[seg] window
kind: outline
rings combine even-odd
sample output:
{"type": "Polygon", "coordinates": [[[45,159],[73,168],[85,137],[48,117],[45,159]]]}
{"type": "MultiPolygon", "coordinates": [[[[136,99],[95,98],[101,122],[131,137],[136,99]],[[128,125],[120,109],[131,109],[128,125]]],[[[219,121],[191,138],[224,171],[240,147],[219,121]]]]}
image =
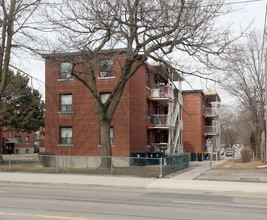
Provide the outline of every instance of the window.
{"type": "Polygon", "coordinates": [[[20,149],[15,149],[15,154],[20,154],[20,149]]]}
{"type": "Polygon", "coordinates": [[[72,65],[70,62],[61,62],[60,77],[62,79],[69,79],[71,77],[72,65]]]}
{"type": "Polygon", "coordinates": [[[72,110],[72,94],[62,94],[64,95],[60,95],[60,111],[63,112],[71,112],[72,110]]]}
{"type": "Polygon", "coordinates": [[[100,62],[100,77],[113,76],[113,60],[111,59],[101,59],[100,62]]]}
{"type": "Polygon", "coordinates": [[[107,101],[111,93],[100,93],[100,98],[103,104],[107,101]]]}
{"type": "Polygon", "coordinates": [[[26,154],[29,154],[29,149],[26,149],[26,154]]]}
{"type": "Polygon", "coordinates": [[[72,127],[60,127],[60,144],[72,144],[72,127]]]}
{"type": "Polygon", "coordinates": [[[21,136],[15,136],[15,138],[20,144],[21,142],[21,136]]]}
{"type": "MultiPolygon", "coordinates": [[[[114,145],[114,128],[112,127],[110,127],[110,144],[113,145],[114,145]]],[[[99,137],[99,143],[101,144],[100,134],[99,137]]],[[[101,146],[100,144],[99,146],[101,146]]]]}
{"type": "Polygon", "coordinates": [[[29,144],[30,143],[29,138],[29,136],[26,136],[25,141],[26,144],[29,144]]]}
{"type": "Polygon", "coordinates": [[[114,131],[113,127],[110,127],[110,144],[113,145],[114,145],[114,131]]]}

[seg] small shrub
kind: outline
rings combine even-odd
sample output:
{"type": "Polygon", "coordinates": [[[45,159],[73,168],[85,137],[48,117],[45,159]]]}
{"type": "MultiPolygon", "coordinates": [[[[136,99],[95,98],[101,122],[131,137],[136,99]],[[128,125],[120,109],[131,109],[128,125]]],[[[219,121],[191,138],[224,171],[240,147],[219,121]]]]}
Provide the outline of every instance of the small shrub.
{"type": "Polygon", "coordinates": [[[241,157],[242,161],[246,163],[251,161],[251,160],[253,156],[253,150],[251,148],[247,147],[246,147],[242,149],[241,152],[241,157]]]}
{"type": "Polygon", "coordinates": [[[47,152],[39,152],[39,155],[41,163],[43,167],[51,167],[55,164],[53,163],[54,161],[54,157],[53,157],[55,154],[47,152]]]}

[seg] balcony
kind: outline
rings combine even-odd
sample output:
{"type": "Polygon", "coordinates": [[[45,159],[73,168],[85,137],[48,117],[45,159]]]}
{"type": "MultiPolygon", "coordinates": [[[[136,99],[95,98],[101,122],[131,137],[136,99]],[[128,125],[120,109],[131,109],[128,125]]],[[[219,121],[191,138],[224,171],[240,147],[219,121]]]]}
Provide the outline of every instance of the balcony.
{"type": "Polygon", "coordinates": [[[160,115],[151,115],[151,123],[152,127],[157,128],[164,128],[168,129],[170,125],[170,123],[168,121],[168,116],[167,114],[164,114],[160,115]]]}
{"type": "Polygon", "coordinates": [[[162,151],[163,149],[163,151],[167,150],[168,146],[168,143],[162,143],[164,142],[160,143],[151,143],[151,144],[155,149],[155,151],[162,151]]]}
{"type": "Polygon", "coordinates": [[[179,126],[180,130],[183,130],[183,120],[181,120],[177,123],[179,123],[179,126]]]}
{"type": "Polygon", "coordinates": [[[170,99],[173,100],[174,96],[174,94],[173,89],[168,86],[164,85],[158,84],[151,87],[151,100],[154,100],[159,102],[163,105],[167,105],[170,99]]]}
{"type": "Polygon", "coordinates": [[[208,117],[218,117],[219,109],[216,107],[208,107],[204,109],[205,116],[208,117]]]}
{"type": "Polygon", "coordinates": [[[219,133],[219,128],[216,126],[205,126],[205,131],[206,135],[218,135],[219,133]]]}
{"type": "Polygon", "coordinates": [[[181,105],[183,105],[183,97],[181,93],[179,91],[178,98],[178,103],[181,105]]]}

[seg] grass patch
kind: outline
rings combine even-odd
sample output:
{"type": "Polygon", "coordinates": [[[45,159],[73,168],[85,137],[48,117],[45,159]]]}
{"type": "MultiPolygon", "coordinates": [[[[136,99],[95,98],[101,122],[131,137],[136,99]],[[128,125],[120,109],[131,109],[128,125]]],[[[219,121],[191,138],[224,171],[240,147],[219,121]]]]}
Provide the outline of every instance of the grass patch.
{"type": "MultiPolygon", "coordinates": [[[[236,159],[234,163],[234,169],[253,169],[253,163],[252,161],[250,162],[245,163],[240,159],[236,159]]],[[[232,159],[225,161],[224,163],[219,165],[214,168],[216,169],[233,169],[233,163],[232,159]]],[[[267,164],[261,161],[256,160],[255,163],[255,168],[257,168],[257,166],[262,166],[267,164]]]]}
{"type": "MultiPolygon", "coordinates": [[[[160,167],[158,166],[141,166],[121,167],[113,167],[112,169],[108,168],[102,168],[98,167],[94,168],[60,168],[59,166],[57,170],[56,167],[44,167],[40,162],[32,163],[25,162],[23,163],[12,163],[10,168],[10,172],[20,172],[43,173],[54,173],[79,174],[102,175],[124,175],[144,177],[159,177],[160,171],[160,167]]],[[[10,164],[7,163],[0,165],[0,172],[9,172],[9,165],[10,164]]]]}

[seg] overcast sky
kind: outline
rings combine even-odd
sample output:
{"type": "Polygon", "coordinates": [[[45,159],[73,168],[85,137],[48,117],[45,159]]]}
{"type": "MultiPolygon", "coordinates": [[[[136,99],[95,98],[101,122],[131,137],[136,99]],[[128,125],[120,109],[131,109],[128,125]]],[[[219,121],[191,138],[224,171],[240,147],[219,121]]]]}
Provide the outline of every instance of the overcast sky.
{"type": "MultiPolygon", "coordinates": [[[[247,27],[252,21],[251,29],[254,28],[263,33],[264,26],[265,14],[267,0],[231,0],[230,3],[238,3],[231,6],[239,11],[231,14],[224,17],[224,22],[231,22],[233,25],[233,31],[238,31],[242,28],[247,27]],[[241,2],[248,2],[245,4],[241,2]]],[[[34,59],[28,59],[25,63],[23,69],[32,76],[38,79],[43,82],[45,81],[45,69],[44,60],[38,59],[40,60],[34,59]]],[[[225,95],[221,90],[219,90],[218,86],[213,84],[204,82],[197,78],[188,79],[190,83],[190,86],[183,82],[183,89],[201,89],[205,90],[210,89],[216,89],[220,94],[222,102],[229,102],[229,96],[225,95]]],[[[33,83],[34,87],[40,91],[44,97],[45,90],[45,84],[33,79],[33,83]]],[[[234,102],[233,100],[230,101],[234,102]]]]}
{"type": "MultiPolygon", "coordinates": [[[[267,0],[256,0],[252,1],[248,0],[243,1],[241,0],[232,0],[231,3],[238,3],[231,6],[238,11],[228,15],[223,18],[223,22],[229,23],[228,22],[232,23],[233,32],[237,32],[250,26],[250,30],[254,29],[258,31],[263,35],[265,19],[266,6],[267,0]],[[246,1],[248,3],[242,3],[246,1]]],[[[216,90],[220,96],[223,104],[233,106],[236,102],[236,100],[230,96],[225,92],[219,88],[219,85],[212,82],[208,82],[198,78],[194,77],[186,78],[190,84],[183,82],[183,89],[201,89],[205,91],[208,89],[216,90]]]]}

